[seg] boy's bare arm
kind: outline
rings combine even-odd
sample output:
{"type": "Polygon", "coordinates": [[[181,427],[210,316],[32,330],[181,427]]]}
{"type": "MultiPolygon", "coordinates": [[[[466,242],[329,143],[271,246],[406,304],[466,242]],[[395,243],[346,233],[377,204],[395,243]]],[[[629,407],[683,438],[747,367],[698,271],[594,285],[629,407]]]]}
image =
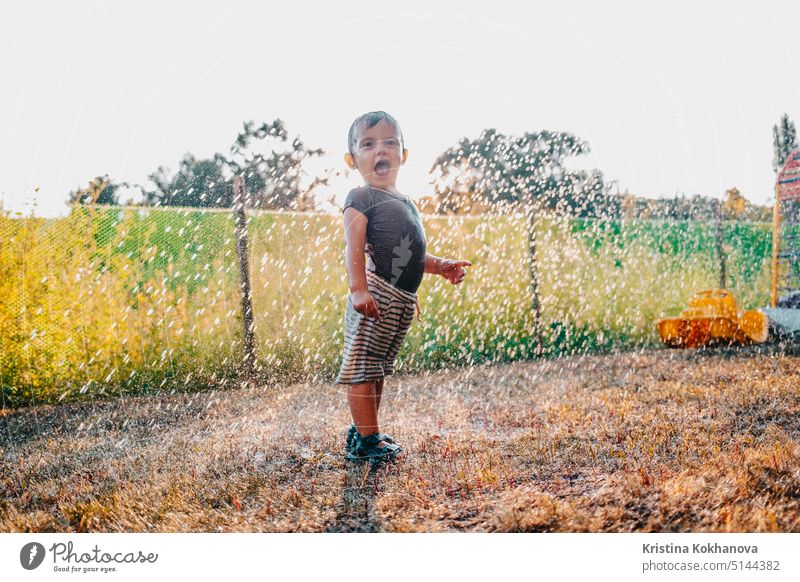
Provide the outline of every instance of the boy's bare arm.
{"type": "Polygon", "coordinates": [[[379,307],[368,290],[366,275],[365,254],[367,217],[352,207],[344,210],[344,230],[346,246],[345,261],[353,307],[360,313],[366,316],[380,319],[379,307]]]}
{"type": "Polygon", "coordinates": [[[461,283],[466,275],[465,267],[471,266],[471,262],[467,260],[445,259],[426,253],[424,265],[424,272],[433,274],[440,275],[449,280],[451,283],[456,285],[461,283]]]}
{"type": "Polygon", "coordinates": [[[345,262],[348,275],[349,287],[351,292],[368,290],[366,276],[365,257],[366,235],[367,217],[353,208],[347,208],[344,212],[344,232],[346,245],[345,262]]]}
{"type": "Polygon", "coordinates": [[[426,253],[424,263],[424,273],[439,275],[441,274],[441,263],[443,259],[430,254],[426,253]]]}

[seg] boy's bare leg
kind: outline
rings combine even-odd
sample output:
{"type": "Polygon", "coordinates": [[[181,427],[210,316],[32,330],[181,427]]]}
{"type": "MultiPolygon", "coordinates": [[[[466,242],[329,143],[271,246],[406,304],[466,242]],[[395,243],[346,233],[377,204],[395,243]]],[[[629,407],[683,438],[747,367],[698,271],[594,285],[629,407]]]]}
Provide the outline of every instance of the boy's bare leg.
{"type": "MultiPolygon", "coordinates": [[[[365,436],[379,432],[377,414],[376,381],[366,382],[367,383],[353,384],[348,386],[348,401],[355,426],[360,436],[365,436]]],[[[382,441],[378,446],[381,447],[385,446],[382,441]]]]}
{"type": "Polygon", "coordinates": [[[384,379],[380,379],[375,381],[375,400],[376,414],[379,409],[382,393],[384,385],[384,379]]]}

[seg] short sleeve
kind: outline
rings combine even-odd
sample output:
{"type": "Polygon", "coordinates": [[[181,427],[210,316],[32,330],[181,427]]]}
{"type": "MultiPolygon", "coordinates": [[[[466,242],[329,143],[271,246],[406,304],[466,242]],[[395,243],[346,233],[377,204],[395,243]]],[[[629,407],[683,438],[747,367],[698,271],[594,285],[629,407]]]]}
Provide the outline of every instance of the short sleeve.
{"type": "Polygon", "coordinates": [[[373,201],[371,193],[368,188],[360,187],[350,191],[346,198],[342,211],[346,210],[349,206],[354,208],[363,214],[369,219],[372,215],[373,201]]]}

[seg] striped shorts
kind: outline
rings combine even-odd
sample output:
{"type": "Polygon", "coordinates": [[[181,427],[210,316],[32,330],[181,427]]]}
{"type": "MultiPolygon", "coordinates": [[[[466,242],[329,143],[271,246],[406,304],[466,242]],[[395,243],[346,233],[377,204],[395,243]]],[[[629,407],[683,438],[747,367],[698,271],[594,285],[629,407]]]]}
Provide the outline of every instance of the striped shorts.
{"type": "Polygon", "coordinates": [[[344,316],[345,328],[345,339],[344,354],[336,383],[345,384],[356,384],[381,379],[394,373],[395,359],[413,320],[415,311],[418,307],[417,295],[398,288],[383,279],[371,271],[366,270],[368,289],[378,305],[381,317],[380,321],[367,317],[355,310],[349,296],[344,316]]]}

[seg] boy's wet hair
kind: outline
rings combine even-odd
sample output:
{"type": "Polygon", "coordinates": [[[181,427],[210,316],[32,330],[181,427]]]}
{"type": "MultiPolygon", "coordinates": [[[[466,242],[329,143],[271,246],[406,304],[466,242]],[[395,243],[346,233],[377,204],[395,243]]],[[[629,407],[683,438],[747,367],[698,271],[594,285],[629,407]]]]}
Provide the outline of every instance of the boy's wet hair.
{"type": "Polygon", "coordinates": [[[404,142],[402,132],[396,119],[392,116],[384,111],[373,111],[361,115],[354,121],[350,128],[348,136],[348,150],[351,155],[355,155],[353,147],[357,132],[361,124],[365,124],[366,128],[371,128],[381,121],[385,121],[393,126],[398,131],[401,143],[401,147],[404,147],[404,142]]]}

